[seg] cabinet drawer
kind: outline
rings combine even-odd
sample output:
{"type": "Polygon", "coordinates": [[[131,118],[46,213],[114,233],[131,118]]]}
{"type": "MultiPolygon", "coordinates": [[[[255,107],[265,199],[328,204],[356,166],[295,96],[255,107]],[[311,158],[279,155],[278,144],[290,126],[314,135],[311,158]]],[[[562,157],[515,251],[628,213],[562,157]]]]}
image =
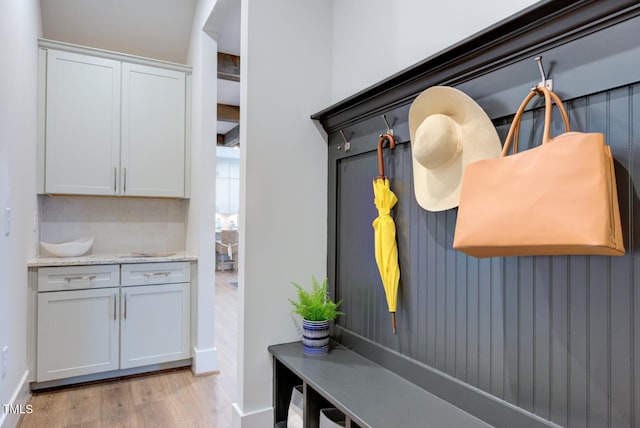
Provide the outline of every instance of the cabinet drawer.
{"type": "Polygon", "coordinates": [[[117,287],[119,284],[120,265],[93,265],[89,266],[42,267],[38,269],[38,292],[80,289],[86,289],[110,287],[117,287]]]}
{"type": "Polygon", "coordinates": [[[164,263],[123,264],[122,269],[121,286],[143,285],[190,282],[190,262],[167,262],[164,263]]]}

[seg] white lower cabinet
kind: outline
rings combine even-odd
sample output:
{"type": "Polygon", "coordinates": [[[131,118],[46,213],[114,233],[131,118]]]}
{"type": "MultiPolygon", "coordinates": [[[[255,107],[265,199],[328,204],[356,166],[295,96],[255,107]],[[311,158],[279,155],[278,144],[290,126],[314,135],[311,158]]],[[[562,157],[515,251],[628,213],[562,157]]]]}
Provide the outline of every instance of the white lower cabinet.
{"type": "Polygon", "coordinates": [[[98,289],[50,292],[38,293],[37,345],[37,380],[40,382],[119,369],[119,287],[98,289]]]}
{"type": "Polygon", "coordinates": [[[36,337],[36,382],[42,382],[170,362],[190,358],[190,293],[189,262],[170,262],[100,266],[51,267],[39,269],[38,282],[36,337]],[[84,289],[68,289],[82,284],[85,280],[84,289]],[[99,281],[102,277],[115,279],[99,281]]]}
{"type": "Polygon", "coordinates": [[[183,359],[190,357],[189,342],[190,335],[189,330],[189,284],[185,283],[124,287],[120,290],[122,294],[121,341],[121,368],[123,369],[183,359]]]}

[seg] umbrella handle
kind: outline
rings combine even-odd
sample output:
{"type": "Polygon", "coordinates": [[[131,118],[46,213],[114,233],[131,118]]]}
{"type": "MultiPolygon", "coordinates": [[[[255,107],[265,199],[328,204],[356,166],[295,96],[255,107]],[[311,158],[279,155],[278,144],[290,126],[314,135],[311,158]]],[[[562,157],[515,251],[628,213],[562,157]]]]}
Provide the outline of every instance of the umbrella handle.
{"type": "Polygon", "coordinates": [[[392,321],[392,329],[394,334],[398,333],[397,332],[396,323],[396,313],[394,312],[391,313],[392,321]]]}
{"type": "Polygon", "coordinates": [[[377,148],[378,160],[379,178],[384,178],[384,173],[383,148],[384,142],[387,141],[389,142],[389,147],[391,150],[395,149],[396,142],[392,134],[386,133],[380,135],[377,148]]]}

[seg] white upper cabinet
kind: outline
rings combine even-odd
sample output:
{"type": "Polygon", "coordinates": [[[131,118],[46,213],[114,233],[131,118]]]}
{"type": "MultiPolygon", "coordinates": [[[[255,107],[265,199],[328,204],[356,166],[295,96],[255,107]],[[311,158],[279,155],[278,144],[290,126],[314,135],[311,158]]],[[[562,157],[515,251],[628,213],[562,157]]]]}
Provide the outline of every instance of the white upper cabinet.
{"type": "Polygon", "coordinates": [[[41,80],[46,98],[41,96],[43,112],[44,136],[39,153],[45,160],[39,164],[42,192],[50,194],[113,195],[120,196],[181,198],[187,196],[184,177],[188,174],[186,105],[188,98],[185,67],[165,64],[133,57],[106,54],[88,49],[70,52],[55,49],[50,46],[46,50],[46,69],[41,80]]]}
{"type": "Polygon", "coordinates": [[[122,130],[121,139],[123,195],[134,196],[184,197],[185,155],[185,73],[134,64],[124,63],[122,67],[122,130]]]}
{"type": "Polygon", "coordinates": [[[120,94],[121,62],[61,51],[49,50],[47,59],[45,188],[46,193],[69,194],[116,195],[120,150],[120,94]]]}
{"type": "Polygon", "coordinates": [[[216,213],[225,214],[237,214],[239,210],[239,159],[235,158],[230,158],[218,157],[216,165],[216,213]]]}

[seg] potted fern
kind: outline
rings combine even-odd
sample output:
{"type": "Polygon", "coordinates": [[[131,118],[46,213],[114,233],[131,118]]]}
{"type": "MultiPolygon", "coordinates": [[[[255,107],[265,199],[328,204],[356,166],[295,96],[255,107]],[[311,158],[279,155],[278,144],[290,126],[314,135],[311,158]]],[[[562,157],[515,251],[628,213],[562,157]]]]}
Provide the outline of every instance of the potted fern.
{"type": "Polygon", "coordinates": [[[298,314],[303,319],[303,349],[305,354],[327,354],[329,347],[329,321],[333,320],[339,315],[345,314],[337,310],[342,301],[334,302],[329,297],[326,277],[321,285],[313,275],[311,291],[308,291],[298,284],[293,282],[292,283],[297,290],[297,301],[289,299],[293,307],[292,313],[298,314]]]}

